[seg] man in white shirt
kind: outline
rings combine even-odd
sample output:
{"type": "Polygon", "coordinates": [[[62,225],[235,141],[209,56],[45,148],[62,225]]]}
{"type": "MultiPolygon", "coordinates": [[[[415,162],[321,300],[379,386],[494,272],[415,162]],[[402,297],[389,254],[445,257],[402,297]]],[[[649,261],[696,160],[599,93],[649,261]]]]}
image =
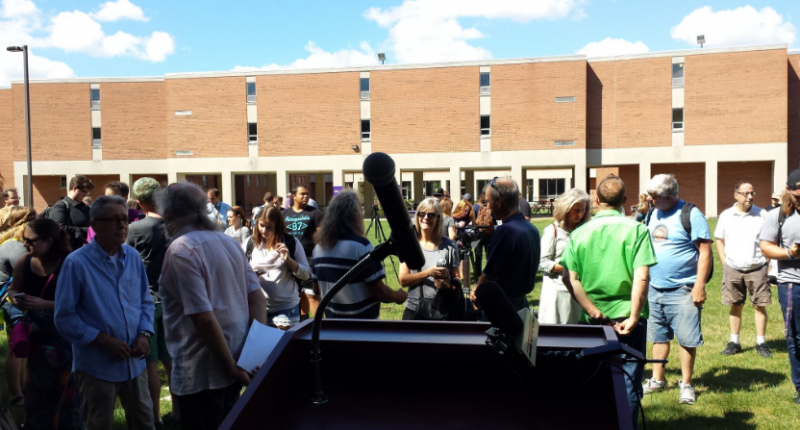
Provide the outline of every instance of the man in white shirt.
{"type": "Polygon", "coordinates": [[[763,357],[770,358],[771,353],[765,342],[765,336],[767,320],[766,306],[772,303],[771,291],[767,279],[768,265],[767,259],[762,255],[759,244],[759,238],[764,222],[761,209],[753,204],[755,193],[753,186],[747,182],[741,182],[736,185],[734,195],[737,204],[721,213],[715,232],[717,250],[723,265],[722,304],[731,306],[730,317],[731,338],[721,355],[732,355],[743,352],[739,340],[742,312],[748,290],[755,310],[755,321],[757,338],[755,350],[763,357]]]}

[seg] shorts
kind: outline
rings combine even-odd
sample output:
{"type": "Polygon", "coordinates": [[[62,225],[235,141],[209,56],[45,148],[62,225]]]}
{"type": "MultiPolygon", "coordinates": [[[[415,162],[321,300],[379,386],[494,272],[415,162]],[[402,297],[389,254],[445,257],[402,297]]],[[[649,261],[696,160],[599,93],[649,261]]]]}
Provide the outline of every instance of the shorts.
{"type": "Polygon", "coordinates": [[[288,309],[267,313],[267,325],[274,327],[292,327],[300,323],[300,308],[299,304],[294,307],[288,309]]]}
{"type": "Polygon", "coordinates": [[[157,303],[155,306],[153,326],[153,332],[154,332],[149,341],[150,349],[150,353],[147,359],[148,362],[154,362],[156,361],[169,362],[173,360],[167,350],[164,332],[163,317],[163,307],[162,303],[157,303]]]}
{"type": "Polygon", "coordinates": [[[749,272],[743,272],[724,264],[723,267],[723,280],[721,290],[721,300],[723,305],[743,305],[749,291],[752,306],[765,306],[772,303],[772,293],[767,279],[768,267],[766,264],[760,268],[749,272]]]}
{"type": "Polygon", "coordinates": [[[701,308],[695,306],[691,297],[692,285],[688,285],[670,290],[658,290],[651,287],[648,297],[650,312],[647,327],[647,341],[657,343],[668,343],[676,336],[680,345],[689,348],[693,348],[703,345],[703,339],[701,331],[701,308]]]}

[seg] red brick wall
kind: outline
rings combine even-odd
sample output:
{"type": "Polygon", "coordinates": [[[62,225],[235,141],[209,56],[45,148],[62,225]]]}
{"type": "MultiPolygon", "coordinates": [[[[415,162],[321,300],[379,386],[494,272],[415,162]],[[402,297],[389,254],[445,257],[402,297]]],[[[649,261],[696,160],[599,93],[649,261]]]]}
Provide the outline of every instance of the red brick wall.
{"type": "Polygon", "coordinates": [[[336,73],[269,75],[256,77],[258,109],[259,156],[316,155],[353,154],[352,144],[361,145],[361,137],[359,78],[359,72],[342,72],[336,73]]]}
{"type": "Polygon", "coordinates": [[[638,205],[638,195],[640,194],[639,185],[639,165],[624,165],[619,167],[619,171],[618,176],[622,179],[626,186],[627,203],[624,205],[627,214],[632,216],[631,207],[633,205],[638,205]]]}
{"type": "Polygon", "coordinates": [[[4,89],[0,91],[0,192],[4,189],[14,187],[14,177],[13,164],[15,157],[13,134],[14,125],[13,121],[12,96],[12,89],[4,89]]]}
{"type": "Polygon", "coordinates": [[[590,63],[587,81],[587,133],[588,147],[596,149],[671,146],[672,91],[671,86],[671,57],[590,63]]]}
{"type": "MultiPolygon", "coordinates": [[[[91,144],[92,136],[90,109],[90,84],[30,84],[31,135],[32,145],[32,157],[34,161],[67,160],[92,160],[91,144]]],[[[12,85],[15,150],[15,160],[26,160],[25,94],[23,84],[12,85]]]]}
{"type": "Polygon", "coordinates": [[[771,204],[771,198],[773,183],[773,162],[767,161],[762,162],[736,162],[718,163],[717,194],[717,201],[718,213],[732,206],[735,202],[733,187],[740,181],[746,181],[752,184],[757,194],[753,202],[758,206],[762,208],[771,204]]]}
{"type": "Polygon", "coordinates": [[[800,54],[788,55],[788,170],[791,171],[800,167],[800,54]]]}
{"type": "Polygon", "coordinates": [[[154,179],[158,181],[162,188],[166,187],[168,184],[168,175],[166,174],[158,175],[160,174],[135,174],[131,175],[132,179],[129,185],[132,189],[134,183],[139,179],[145,177],[149,177],[154,179]]]}
{"type": "Polygon", "coordinates": [[[264,194],[269,190],[266,185],[265,180],[267,175],[263,173],[255,173],[250,175],[244,174],[235,175],[234,182],[236,193],[236,202],[242,206],[248,216],[250,215],[250,204],[254,207],[262,205],[264,194]],[[247,177],[250,176],[250,186],[247,185],[247,177]]]}
{"type": "Polygon", "coordinates": [[[451,67],[407,70],[380,70],[371,72],[371,110],[372,152],[403,153],[458,152],[475,152],[480,150],[479,67],[451,67]]]}
{"type": "Polygon", "coordinates": [[[760,143],[785,142],[787,138],[787,84],[786,49],[689,56],[685,57],[685,145],[760,143]]]}
{"type": "Polygon", "coordinates": [[[651,164],[651,177],[660,174],[674,174],[679,186],[679,195],[682,200],[694,203],[705,214],[705,163],[684,163],[682,164],[651,164]]]}
{"type": "Polygon", "coordinates": [[[170,79],[165,80],[168,152],[172,158],[177,150],[194,151],[190,158],[209,157],[248,157],[248,144],[246,106],[246,85],[244,77],[224,77],[220,78],[170,79]],[[174,111],[189,110],[193,113],[188,116],[175,116],[174,111]]]}
{"type": "MultiPolygon", "coordinates": [[[[493,151],[549,149],[565,149],[584,148],[586,140],[586,61],[553,62],[491,66],[491,130],[493,151]],[[575,141],[575,146],[556,147],[553,141],[557,140],[562,141],[575,141]],[[555,103],[555,97],[568,97],[575,96],[575,102],[555,103]]],[[[477,91],[473,86],[469,92],[477,91]]]]}
{"type": "Polygon", "coordinates": [[[101,114],[103,159],[112,160],[163,159],[170,157],[167,141],[167,120],[165,86],[164,82],[143,82],[141,83],[104,83],[100,84],[101,94],[101,114]]]}
{"type": "MultiPolygon", "coordinates": [[[[91,180],[94,185],[94,189],[91,191],[90,196],[94,199],[105,194],[105,186],[108,182],[120,180],[120,175],[84,175],[91,180]]],[[[67,178],[68,183],[71,178],[67,178]]],[[[128,184],[130,188],[131,184],[128,184]]]]}
{"type": "Polygon", "coordinates": [[[39,213],[49,205],[53,205],[67,194],[68,190],[64,189],[60,189],[60,176],[34,176],[33,181],[34,207],[39,213]]]}

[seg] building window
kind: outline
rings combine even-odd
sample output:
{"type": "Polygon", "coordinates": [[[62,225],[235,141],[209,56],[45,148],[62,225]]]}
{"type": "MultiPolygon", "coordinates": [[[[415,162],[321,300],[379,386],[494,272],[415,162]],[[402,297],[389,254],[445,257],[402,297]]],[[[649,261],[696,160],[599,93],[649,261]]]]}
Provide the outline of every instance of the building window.
{"type": "Polygon", "coordinates": [[[534,184],[533,179],[527,179],[526,182],[526,190],[525,194],[526,198],[529,202],[533,201],[534,189],[534,184]]]}
{"type": "Polygon", "coordinates": [[[67,188],[67,177],[65,176],[61,176],[60,179],[60,189],[62,189],[62,190],[67,188]]]}
{"type": "Polygon", "coordinates": [[[248,123],[248,141],[251,143],[256,143],[258,142],[257,129],[257,123],[248,123]]]}
{"type": "Polygon", "coordinates": [[[100,89],[92,89],[90,90],[91,96],[91,109],[94,110],[99,110],[100,108],[100,89]]]}
{"type": "Polygon", "coordinates": [[[476,203],[482,203],[479,201],[479,196],[484,193],[486,187],[490,182],[490,180],[477,180],[476,183],[477,187],[476,190],[476,194],[477,194],[474,198],[476,203]]]}
{"type": "Polygon", "coordinates": [[[480,116],[480,135],[483,136],[490,136],[491,134],[490,121],[490,115],[480,116]]]}
{"type": "Polygon", "coordinates": [[[556,198],[565,192],[565,179],[561,178],[562,179],[539,179],[539,200],[543,200],[554,199],[556,198]]]}
{"type": "Polygon", "coordinates": [[[683,132],[684,128],[684,115],[683,108],[674,108],[672,116],[672,132],[683,132]]]}
{"type": "Polygon", "coordinates": [[[362,119],[361,122],[361,140],[370,140],[371,138],[371,123],[370,125],[371,120],[367,119],[362,119]]]}
{"type": "Polygon", "coordinates": [[[486,95],[490,94],[490,73],[488,72],[481,72],[480,75],[480,94],[482,95],[486,95]]]}
{"type": "Polygon", "coordinates": [[[256,188],[260,188],[260,175],[255,175],[256,183],[256,188]]]}
{"type": "Polygon", "coordinates": [[[411,194],[412,185],[411,181],[402,181],[402,185],[401,192],[404,200],[410,200],[412,199],[411,194]]]}
{"type": "Polygon", "coordinates": [[[360,78],[360,99],[365,100],[369,100],[370,96],[370,78],[360,78]]]}
{"type": "Polygon", "coordinates": [[[256,86],[255,82],[248,82],[246,83],[247,95],[247,103],[256,103],[256,86]]]}
{"type": "Polygon", "coordinates": [[[250,188],[251,186],[251,175],[246,175],[246,177],[247,187],[250,188]]]}
{"type": "Polygon", "coordinates": [[[202,175],[202,187],[205,189],[209,188],[208,187],[208,176],[206,175],[202,175]]]}
{"type": "Polygon", "coordinates": [[[675,88],[684,87],[684,63],[673,63],[672,66],[672,87],[675,88]]]}
{"type": "Polygon", "coordinates": [[[92,128],[92,146],[96,148],[100,148],[102,143],[101,138],[101,129],[102,128],[98,127],[96,128],[92,128]]]}

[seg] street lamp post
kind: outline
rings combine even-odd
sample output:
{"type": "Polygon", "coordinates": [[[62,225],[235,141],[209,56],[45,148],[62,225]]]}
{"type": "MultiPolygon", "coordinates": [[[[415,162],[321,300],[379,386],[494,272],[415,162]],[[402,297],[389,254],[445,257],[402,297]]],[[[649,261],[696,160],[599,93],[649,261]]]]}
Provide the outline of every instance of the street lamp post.
{"type": "Polygon", "coordinates": [[[32,164],[31,139],[30,107],[29,84],[28,59],[28,48],[26,44],[22,46],[10,46],[6,49],[11,52],[23,52],[24,79],[25,101],[26,134],[27,140],[27,179],[25,203],[27,207],[33,208],[33,187],[32,164]]]}

